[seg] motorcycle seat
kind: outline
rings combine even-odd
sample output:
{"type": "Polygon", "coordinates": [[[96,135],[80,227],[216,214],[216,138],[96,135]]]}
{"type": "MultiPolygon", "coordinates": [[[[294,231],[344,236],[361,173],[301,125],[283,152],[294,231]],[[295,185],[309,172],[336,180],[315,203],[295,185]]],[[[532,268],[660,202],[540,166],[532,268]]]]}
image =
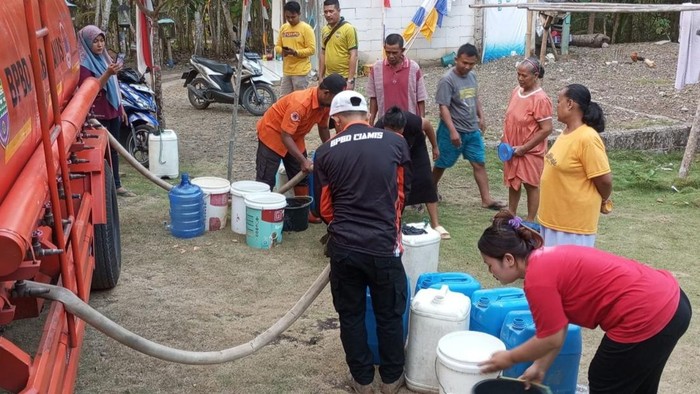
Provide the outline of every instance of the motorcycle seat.
{"type": "Polygon", "coordinates": [[[233,74],[233,68],[229,64],[216,62],[197,55],[193,55],[192,58],[195,62],[199,63],[217,72],[224,74],[233,74]]]}

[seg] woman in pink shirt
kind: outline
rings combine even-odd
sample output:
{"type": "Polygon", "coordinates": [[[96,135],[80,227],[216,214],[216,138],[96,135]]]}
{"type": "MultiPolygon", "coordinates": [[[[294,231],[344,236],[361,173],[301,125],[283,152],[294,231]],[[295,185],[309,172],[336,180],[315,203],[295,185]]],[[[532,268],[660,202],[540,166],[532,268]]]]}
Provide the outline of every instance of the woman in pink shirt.
{"type": "Polygon", "coordinates": [[[590,393],[656,393],[664,367],[678,340],[687,330],[692,313],[689,300],[671,273],[593,248],[575,245],[542,247],[542,240],[539,234],[522,225],[522,219],[504,211],[496,215],[491,226],[485,230],[477,245],[483,258],[493,276],[504,285],[524,278],[524,290],[535,321],[536,336],[514,349],[494,353],[491,359],[481,364],[483,373],[506,369],[519,362],[534,361],[521,377],[529,382],[541,382],[559,352],[566,337],[568,322],[592,329],[600,325],[605,334],[590,365],[588,375],[590,393]]]}
{"type": "Polygon", "coordinates": [[[539,186],[544,164],[544,157],[547,146],[547,137],[552,133],[552,101],[542,88],[540,82],[545,74],[545,70],[536,58],[530,57],[520,62],[517,68],[517,77],[519,86],[513,90],[505,115],[502,141],[514,147],[513,157],[504,163],[504,183],[509,189],[509,199],[508,206],[511,213],[516,214],[522,190],[524,187],[527,195],[527,221],[534,223],[539,205],[539,186]]]}

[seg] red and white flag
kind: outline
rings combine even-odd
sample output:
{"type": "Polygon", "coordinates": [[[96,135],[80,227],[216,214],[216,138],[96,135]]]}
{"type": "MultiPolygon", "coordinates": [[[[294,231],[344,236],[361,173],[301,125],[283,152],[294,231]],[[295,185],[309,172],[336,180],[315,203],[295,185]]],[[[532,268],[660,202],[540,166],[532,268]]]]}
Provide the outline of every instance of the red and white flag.
{"type": "MultiPolygon", "coordinates": [[[[138,71],[143,75],[148,67],[152,70],[153,66],[151,31],[151,22],[141,10],[137,8],[136,13],[136,30],[137,64],[138,71]]],[[[149,10],[153,10],[153,5],[151,0],[137,0],[149,10]]]]}

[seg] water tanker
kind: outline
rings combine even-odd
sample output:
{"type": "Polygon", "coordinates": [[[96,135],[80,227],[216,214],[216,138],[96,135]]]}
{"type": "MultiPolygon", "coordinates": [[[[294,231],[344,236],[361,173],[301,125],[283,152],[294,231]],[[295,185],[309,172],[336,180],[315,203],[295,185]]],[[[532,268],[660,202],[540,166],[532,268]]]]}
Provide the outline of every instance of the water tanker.
{"type": "Polygon", "coordinates": [[[88,79],[77,89],[80,65],[74,29],[65,0],[2,0],[0,4],[0,147],[0,391],[21,392],[72,392],[77,371],[85,323],[65,311],[61,303],[45,303],[42,299],[16,296],[26,280],[55,284],[67,288],[87,303],[91,289],[109,289],[117,284],[121,265],[120,254],[121,248],[117,202],[108,152],[108,133],[100,125],[88,127],[87,116],[101,86],[96,79],[88,79]],[[23,349],[4,336],[2,328],[19,319],[40,317],[45,321],[38,349],[23,349]]]}

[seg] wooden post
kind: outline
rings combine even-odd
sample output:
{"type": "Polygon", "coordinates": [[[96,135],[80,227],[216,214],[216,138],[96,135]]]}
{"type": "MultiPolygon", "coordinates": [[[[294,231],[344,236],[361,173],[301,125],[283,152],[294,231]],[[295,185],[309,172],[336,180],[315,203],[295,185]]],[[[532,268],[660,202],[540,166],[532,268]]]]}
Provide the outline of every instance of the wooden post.
{"type": "MultiPolygon", "coordinates": [[[[527,26],[525,38],[526,42],[526,46],[525,57],[530,57],[533,53],[533,45],[531,40],[533,32],[533,12],[526,9],[527,15],[527,26]]],[[[526,2],[530,3],[534,0],[529,0],[526,2]]]]}
{"type": "Polygon", "coordinates": [[[235,98],[235,102],[233,106],[232,119],[232,125],[229,136],[229,149],[227,171],[227,177],[229,181],[233,181],[233,156],[235,144],[235,136],[237,128],[239,104],[241,89],[242,65],[245,55],[247,35],[248,25],[248,18],[250,14],[251,1],[244,1],[241,16],[241,20],[240,37],[241,37],[239,58],[236,67],[236,77],[234,89],[235,98]]]}
{"type": "Polygon", "coordinates": [[[700,98],[699,98],[694,120],[689,135],[679,172],[679,178],[687,178],[689,171],[697,150],[698,142],[698,138],[700,134],[700,98]]]}
{"type": "Polygon", "coordinates": [[[543,24],[543,30],[540,50],[540,54],[539,59],[540,63],[544,64],[545,60],[547,44],[552,17],[547,15],[543,24]]]}

